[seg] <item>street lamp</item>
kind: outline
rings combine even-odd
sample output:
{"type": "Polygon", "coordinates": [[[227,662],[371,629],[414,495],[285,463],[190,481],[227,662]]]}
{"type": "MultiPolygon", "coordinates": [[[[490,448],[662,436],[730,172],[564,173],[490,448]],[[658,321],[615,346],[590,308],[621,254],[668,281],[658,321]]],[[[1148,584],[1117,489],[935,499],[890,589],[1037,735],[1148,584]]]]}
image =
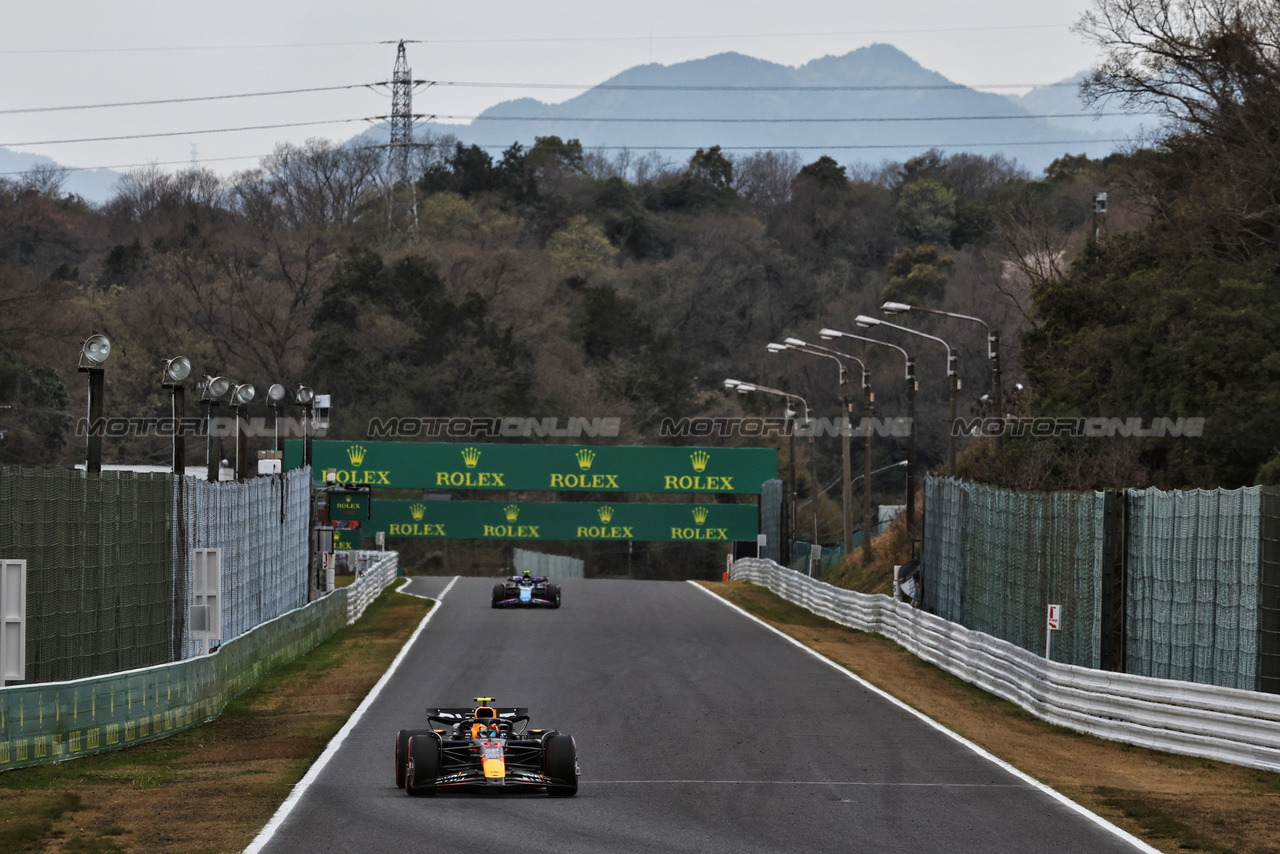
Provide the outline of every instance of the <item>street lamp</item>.
{"type": "Polygon", "coordinates": [[[987,356],[991,364],[992,386],[992,399],[996,414],[1001,420],[1002,426],[1001,432],[996,434],[995,441],[997,450],[1002,447],[1004,412],[1003,413],[1001,363],[999,330],[993,328],[983,320],[977,317],[896,302],[885,302],[881,307],[882,311],[889,314],[896,314],[911,311],[922,312],[975,322],[982,325],[986,333],[988,348],[987,356]]]}
{"type": "Polygon", "coordinates": [[[944,345],[947,351],[949,390],[948,450],[947,463],[950,474],[955,475],[955,452],[956,448],[955,425],[958,391],[960,387],[957,356],[953,355],[951,346],[945,340],[911,328],[890,323],[877,318],[865,315],[860,315],[854,319],[858,326],[865,328],[882,325],[935,341],[944,345]]]}
{"type": "Polygon", "coordinates": [[[256,393],[256,388],[251,384],[245,383],[236,385],[233,389],[231,395],[231,404],[235,407],[236,415],[236,441],[235,476],[238,481],[243,481],[246,477],[247,453],[247,435],[242,427],[241,422],[245,415],[247,405],[252,401],[256,393]]]}
{"type": "Polygon", "coordinates": [[[105,427],[103,423],[104,370],[101,366],[109,356],[112,350],[112,343],[106,335],[94,333],[82,343],[78,367],[78,371],[88,373],[88,423],[86,453],[86,473],[101,473],[101,463],[102,433],[105,427]]]}
{"type": "Polygon", "coordinates": [[[267,392],[267,396],[268,402],[272,405],[274,412],[274,416],[273,423],[274,427],[273,452],[279,452],[279,405],[283,401],[287,394],[286,388],[282,384],[276,383],[270,386],[267,392]]]}
{"type": "Polygon", "coordinates": [[[206,402],[206,458],[207,480],[216,483],[220,478],[219,463],[221,455],[221,438],[216,427],[214,414],[220,401],[231,390],[232,382],[226,377],[206,375],[201,388],[201,399],[206,402]]]}
{"type": "Polygon", "coordinates": [[[914,359],[905,349],[894,344],[864,336],[823,327],[818,334],[825,340],[844,338],[862,341],[869,344],[887,347],[897,350],[905,358],[905,371],[907,398],[907,411],[908,431],[906,480],[907,526],[909,531],[914,531],[915,475],[916,460],[915,447],[914,404],[917,387],[914,359]]]}
{"type": "MultiPolygon", "coordinates": [[[[794,442],[794,432],[789,425],[796,413],[789,405],[785,412],[787,419],[789,444],[791,505],[789,515],[789,531],[782,537],[783,541],[780,545],[780,556],[784,565],[790,565],[791,540],[795,530],[796,486],[794,442]]],[[[804,420],[807,425],[811,420],[808,403],[802,397],[780,390],[732,379],[725,379],[724,386],[728,389],[736,390],[738,393],[745,394],[757,391],[800,402],[804,409],[804,420]]],[[[816,539],[816,516],[815,518],[815,541],[816,539]]]]}
{"type": "Polygon", "coordinates": [[[185,415],[185,388],[182,383],[191,374],[191,361],[186,357],[180,356],[165,360],[162,376],[162,387],[171,390],[171,414],[174,432],[172,439],[172,463],[174,475],[182,476],[185,472],[185,435],[183,431],[185,415]]]}
{"type": "MultiPolygon", "coordinates": [[[[848,391],[848,383],[844,359],[856,361],[862,372],[862,385],[864,397],[864,413],[869,419],[874,396],[869,386],[867,366],[857,357],[814,344],[810,344],[800,339],[790,337],[785,339],[783,344],[768,344],[768,350],[775,353],[790,349],[830,359],[836,362],[839,369],[839,382],[846,426],[842,431],[842,446],[843,486],[842,494],[843,508],[844,544],[845,554],[850,554],[852,547],[852,492],[850,439],[852,403],[848,391]]],[[[870,469],[870,429],[865,432],[864,452],[866,470],[870,469]]],[[[864,560],[869,561],[871,557],[869,539],[864,536],[863,544],[864,560]]],[[[865,495],[866,519],[869,519],[870,509],[869,485],[865,495]]]]}
{"type": "Polygon", "coordinates": [[[294,393],[295,403],[304,409],[303,437],[304,441],[302,463],[304,467],[312,464],[312,450],[310,434],[310,424],[312,417],[315,393],[310,387],[299,384],[294,393]]]}

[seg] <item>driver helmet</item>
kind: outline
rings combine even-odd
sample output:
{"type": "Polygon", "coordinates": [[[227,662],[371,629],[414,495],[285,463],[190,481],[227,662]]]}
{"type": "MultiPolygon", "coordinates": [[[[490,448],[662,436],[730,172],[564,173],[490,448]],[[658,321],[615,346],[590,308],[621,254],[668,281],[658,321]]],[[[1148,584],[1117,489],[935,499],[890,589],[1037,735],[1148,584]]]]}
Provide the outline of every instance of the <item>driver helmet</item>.
{"type": "Polygon", "coordinates": [[[525,569],[522,574],[524,578],[530,578],[531,576],[531,570],[527,569],[525,569]]]}

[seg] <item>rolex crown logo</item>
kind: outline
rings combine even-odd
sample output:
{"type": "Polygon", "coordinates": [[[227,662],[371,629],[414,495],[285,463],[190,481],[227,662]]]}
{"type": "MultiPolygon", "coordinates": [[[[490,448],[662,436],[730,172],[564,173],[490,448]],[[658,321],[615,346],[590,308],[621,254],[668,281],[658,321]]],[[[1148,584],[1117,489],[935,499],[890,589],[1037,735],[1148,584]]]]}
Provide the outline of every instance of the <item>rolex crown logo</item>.
{"type": "Polygon", "coordinates": [[[695,451],[690,457],[694,471],[701,474],[706,468],[711,455],[704,451],[695,451]]]}
{"type": "Polygon", "coordinates": [[[367,452],[366,448],[360,445],[351,445],[346,450],[347,455],[352,465],[357,467],[361,465],[367,452]]]}
{"type": "Polygon", "coordinates": [[[461,451],[464,463],[467,468],[475,468],[478,463],[481,454],[480,450],[474,447],[467,447],[461,451]]]}
{"type": "Polygon", "coordinates": [[[611,520],[614,513],[614,508],[610,506],[602,506],[598,508],[598,515],[602,523],[609,523],[611,520]]]}
{"type": "Polygon", "coordinates": [[[590,469],[596,455],[594,452],[588,449],[581,449],[576,454],[578,464],[581,470],[585,471],[590,469]]]}
{"type": "Polygon", "coordinates": [[[709,515],[708,509],[702,506],[698,506],[692,509],[692,513],[695,521],[699,526],[705,523],[709,515]]]}
{"type": "Polygon", "coordinates": [[[409,507],[413,520],[416,522],[421,521],[425,515],[426,505],[419,503],[414,503],[409,507]]]}
{"type": "Polygon", "coordinates": [[[517,520],[519,513],[519,505],[511,504],[505,507],[504,510],[505,518],[510,522],[514,522],[517,520]]]}

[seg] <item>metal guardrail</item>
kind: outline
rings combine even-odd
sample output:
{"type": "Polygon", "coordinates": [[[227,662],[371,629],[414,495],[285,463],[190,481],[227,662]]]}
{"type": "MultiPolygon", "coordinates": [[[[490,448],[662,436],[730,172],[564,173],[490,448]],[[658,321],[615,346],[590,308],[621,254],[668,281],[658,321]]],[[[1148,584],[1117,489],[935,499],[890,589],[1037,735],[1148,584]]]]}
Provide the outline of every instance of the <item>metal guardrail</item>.
{"type": "Polygon", "coordinates": [[[354,584],[262,624],[221,645],[215,652],[176,662],[99,677],[0,688],[0,771],[69,759],[159,739],[219,717],[228,702],[274,670],[298,658],[357,619],[373,599],[396,577],[397,552],[362,553],[375,556],[354,584]]]}
{"type": "Polygon", "coordinates": [[[886,636],[921,658],[999,697],[1011,701],[1042,720],[1083,733],[1148,748],[1280,772],[1280,696],[1179,681],[1123,674],[1052,662],[1002,640],[969,629],[885,596],[857,593],[814,580],[767,560],[743,559],[732,564],[730,578],[763,585],[781,597],[842,625],[886,636]]]}
{"type": "Polygon", "coordinates": [[[397,576],[398,552],[367,552],[361,551],[359,555],[356,580],[346,587],[348,626],[358,620],[368,606],[397,576]]]}

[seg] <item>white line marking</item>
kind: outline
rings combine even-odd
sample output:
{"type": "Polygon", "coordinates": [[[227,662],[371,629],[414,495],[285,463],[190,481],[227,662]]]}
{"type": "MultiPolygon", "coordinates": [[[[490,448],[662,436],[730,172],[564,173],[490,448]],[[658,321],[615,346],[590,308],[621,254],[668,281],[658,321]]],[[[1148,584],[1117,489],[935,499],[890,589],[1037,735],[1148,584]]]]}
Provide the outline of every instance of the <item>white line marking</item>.
{"type": "Polygon", "coordinates": [[[459,580],[460,576],[454,576],[441,592],[437,598],[436,596],[437,601],[442,601],[445,596],[458,580],[459,580]]]}
{"type": "MultiPolygon", "coordinates": [[[[434,597],[409,592],[405,592],[407,587],[412,581],[412,578],[406,577],[395,591],[395,592],[413,596],[418,598],[429,599],[434,597]]],[[[439,595],[434,598],[438,601],[442,599],[444,595],[453,585],[458,580],[459,576],[454,576],[449,583],[439,595]]]]}
{"type": "Polygon", "coordinates": [[[979,746],[865,680],[846,668],[696,582],[687,581],[695,587],[838,671],[977,754],[1054,799],[1145,854],[1162,854],[1159,850],[1149,845],[1051,788],[990,753],[979,746]]]}
{"type": "Polygon", "coordinates": [[[866,781],[780,781],[758,780],[592,780],[584,778],[582,782],[594,785],[628,784],[647,785],[759,785],[814,786],[848,786],[884,788],[908,787],[935,788],[1023,788],[1018,784],[1007,783],[1001,784],[928,782],[907,782],[889,783],[866,781]]]}
{"type": "MultiPolygon", "coordinates": [[[[375,685],[346,723],[329,743],[324,751],[303,777],[295,786],[278,810],[242,854],[257,854],[263,850],[300,801],[308,788],[316,781],[327,764],[337,752],[346,738],[378,696],[407,655],[409,650],[430,621],[441,609],[442,594],[436,600],[436,604],[422,620],[379,681],[375,685]]],[[[456,575],[444,592],[457,580],[456,575]]]]}

